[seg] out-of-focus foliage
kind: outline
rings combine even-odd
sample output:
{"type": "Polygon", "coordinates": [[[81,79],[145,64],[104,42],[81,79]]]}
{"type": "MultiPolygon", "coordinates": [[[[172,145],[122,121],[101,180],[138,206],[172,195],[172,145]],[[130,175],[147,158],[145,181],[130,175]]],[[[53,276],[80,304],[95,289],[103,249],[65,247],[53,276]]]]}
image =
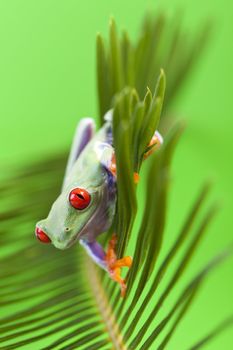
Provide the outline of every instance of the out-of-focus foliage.
{"type": "MultiPolygon", "coordinates": [[[[104,349],[164,349],[172,336],[208,274],[231,253],[230,248],[215,258],[208,264],[182,288],[179,295],[174,297],[174,291],[187,269],[216,210],[215,205],[203,214],[203,208],[210,186],[205,185],[189,210],[185,221],[161,262],[157,261],[164,242],[164,231],[166,219],[166,208],[169,186],[170,166],[175,148],[183,129],[182,125],[177,124],[167,133],[163,146],[151,157],[145,187],[145,203],[137,204],[136,197],[136,186],[133,182],[133,173],[141,168],[143,151],[158,124],[164,96],[165,78],[162,70],[156,85],[156,57],[161,57],[163,44],[162,28],[170,28],[164,17],[160,16],[154,21],[146,19],[144,26],[144,36],[138,42],[137,49],[133,50],[126,33],[121,42],[117,39],[115,25],[112,20],[110,26],[110,50],[107,56],[100,35],[97,40],[100,111],[101,117],[109,108],[113,107],[113,129],[118,171],[118,194],[117,211],[113,229],[119,234],[118,255],[128,252],[128,243],[132,242],[133,265],[127,277],[128,290],[125,299],[119,297],[119,287],[111,281],[105,272],[97,268],[78,245],[66,251],[59,251],[50,246],[39,244],[33,236],[34,227],[37,220],[46,216],[50,206],[59,193],[65,166],[65,156],[50,157],[47,161],[37,162],[22,170],[15,171],[15,175],[6,180],[0,188],[1,198],[0,228],[1,234],[0,278],[1,282],[0,295],[1,313],[0,326],[0,349],[104,349]],[[173,302],[169,310],[157,317],[162,305],[172,297],[173,302]],[[137,210],[144,211],[139,226],[133,225],[137,210]],[[137,74],[133,75],[134,60],[137,64],[137,74]],[[124,52],[124,66],[120,57],[124,52]],[[153,48],[153,54],[148,52],[149,47],[153,48]],[[146,70],[150,65],[152,73],[146,70]],[[151,89],[146,91],[147,84],[151,89]]],[[[177,74],[175,62],[178,58],[179,50],[175,47],[181,45],[179,37],[180,30],[178,26],[176,35],[171,32],[171,46],[167,53],[167,69],[172,77],[166,104],[170,101],[176,91],[176,82],[182,80],[177,78],[185,72],[177,74]]],[[[214,336],[212,332],[191,348],[197,349],[214,336]]],[[[233,321],[231,317],[213,332],[218,333],[233,321]]],[[[184,46],[190,54],[196,50],[184,46]]]]}
{"type": "Polygon", "coordinates": [[[109,33],[109,46],[100,34],[97,37],[97,75],[99,106],[99,115],[102,121],[104,114],[113,104],[113,97],[126,86],[131,87],[136,89],[140,98],[143,98],[148,86],[151,91],[155,91],[156,79],[162,67],[168,76],[165,100],[162,116],[166,116],[166,109],[178,92],[186,78],[193,65],[198,59],[204,47],[209,36],[211,26],[208,24],[201,26],[198,33],[193,37],[182,28],[182,22],[181,17],[177,16],[169,20],[164,13],[160,13],[155,17],[149,14],[145,17],[138,40],[133,44],[125,30],[118,39],[116,27],[114,20],[110,20],[109,33]]]}

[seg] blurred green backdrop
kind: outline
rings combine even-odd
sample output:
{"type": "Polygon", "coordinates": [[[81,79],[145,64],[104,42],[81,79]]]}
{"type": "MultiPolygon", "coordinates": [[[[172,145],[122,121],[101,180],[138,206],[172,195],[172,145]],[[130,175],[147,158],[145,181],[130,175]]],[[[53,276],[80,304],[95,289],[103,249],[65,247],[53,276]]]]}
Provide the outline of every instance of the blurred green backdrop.
{"type": "MultiPolygon", "coordinates": [[[[97,107],[95,66],[95,38],[97,30],[107,35],[109,15],[114,15],[119,28],[126,28],[132,36],[136,36],[143,16],[146,11],[161,8],[172,14],[174,9],[183,10],[184,25],[191,33],[207,18],[212,18],[215,24],[212,37],[207,48],[188,79],[172,110],[178,117],[187,120],[187,128],[178,148],[173,166],[173,178],[170,199],[168,231],[171,235],[166,238],[172,240],[171,232],[173,223],[180,224],[185,216],[185,211],[204,179],[211,177],[215,183],[213,197],[222,199],[222,209],[195,259],[191,273],[230,242],[233,230],[232,215],[232,182],[231,178],[232,158],[232,108],[231,87],[233,79],[232,67],[232,41],[233,27],[232,16],[233,4],[228,0],[197,0],[129,1],[104,0],[94,3],[75,0],[42,0],[38,1],[24,0],[0,1],[0,109],[1,123],[0,156],[2,173],[9,168],[9,164],[23,164],[31,160],[42,158],[69,147],[77,121],[84,116],[97,116],[97,107]]],[[[217,323],[221,319],[228,315],[233,294],[232,261],[223,266],[217,273],[213,274],[195,302],[191,312],[179,328],[170,348],[177,349],[185,347],[217,323]]],[[[229,330],[207,346],[206,349],[233,349],[233,331],[229,330]]]]}

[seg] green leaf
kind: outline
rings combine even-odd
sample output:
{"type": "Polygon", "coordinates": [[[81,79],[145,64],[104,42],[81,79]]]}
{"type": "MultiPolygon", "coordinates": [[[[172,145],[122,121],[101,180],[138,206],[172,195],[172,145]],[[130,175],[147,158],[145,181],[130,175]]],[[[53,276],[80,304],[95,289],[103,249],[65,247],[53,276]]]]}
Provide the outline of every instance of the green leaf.
{"type": "Polygon", "coordinates": [[[109,70],[108,62],[107,60],[103,39],[102,37],[99,33],[97,36],[96,44],[96,48],[97,70],[97,87],[99,106],[99,113],[102,117],[108,111],[111,102],[110,85],[109,75],[105,73],[109,70]]]}
{"type": "Polygon", "coordinates": [[[214,338],[227,329],[227,328],[232,327],[233,323],[233,315],[230,316],[218,325],[210,332],[200,340],[194,345],[193,346],[188,349],[190,350],[197,350],[201,348],[214,338]]]}
{"type": "MultiPolygon", "coordinates": [[[[111,81],[110,79],[111,91],[113,97],[116,93],[121,91],[124,87],[124,81],[122,69],[122,58],[120,50],[120,43],[117,36],[116,25],[114,20],[113,17],[110,21],[109,32],[109,39],[110,45],[109,60],[110,64],[109,65],[110,73],[111,81]]],[[[104,73],[107,74],[107,72],[104,73]]]]}
{"type": "Polygon", "coordinates": [[[97,37],[97,72],[99,103],[99,116],[102,124],[104,113],[112,107],[114,96],[126,87],[136,88],[142,100],[148,88],[153,92],[156,86],[156,82],[155,78],[159,73],[162,67],[166,71],[169,78],[167,84],[167,91],[165,101],[165,108],[162,115],[162,119],[166,117],[166,111],[171,102],[177,94],[182,86],[186,78],[200,56],[208,41],[211,28],[210,22],[202,24],[197,34],[192,39],[192,35],[187,35],[187,30],[182,27],[181,17],[177,12],[172,19],[161,12],[156,15],[148,14],[145,18],[138,38],[135,43],[130,39],[127,32],[123,31],[122,35],[118,37],[116,26],[113,17],[110,22],[109,45],[104,45],[103,41],[101,37],[97,37]]]}

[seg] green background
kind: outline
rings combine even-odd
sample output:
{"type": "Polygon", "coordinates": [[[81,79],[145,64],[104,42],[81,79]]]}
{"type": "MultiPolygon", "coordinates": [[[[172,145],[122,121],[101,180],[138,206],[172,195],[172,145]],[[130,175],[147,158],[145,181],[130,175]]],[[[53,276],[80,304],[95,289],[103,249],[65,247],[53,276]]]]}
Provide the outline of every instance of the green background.
{"type": "MultiPolygon", "coordinates": [[[[40,159],[69,147],[77,121],[84,116],[97,116],[97,107],[95,66],[95,38],[97,31],[107,35],[109,16],[114,15],[119,28],[126,28],[135,38],[145,11],[161,8],[172,14],[174,9],[183,10],[184,27],[192,32],[196,30],[205,18],[211,18],[214,23],[214,30],[207,48],[186,82],[173,107],[172,112],[181,119],[186,119],[187,127],[177,150],[173,167],[172,189],[170,197],[167,241],[173,241],[172,233],[176,234],[189,205],[205,179],[212,178],[215,184],[212,198],[219,198],[222,206],[220,213],[211,227],[209,236],[202,243],[201,251],[196,254],[190,273],[196,270],[218,251],[232,241],[232,146],[232,108],[233,102],[231,87],[233,79],[232,67],[232,37],[233,25],[232,16],[233,4],[228,0],[201,0],[190,1],[180,0],[142,1],[102,0],[98,2],[83,2],[76,0],[43,0],[37,1],[27,0],[0,0],[0,107],[1,129],[0,146],[1,174],[10,169],[9,164],[23,164],[29,161],[40,159]]],[[[181,349],[190,344],[233,310],[232,259],[209,278],[209,283],[205,285],[185,321],[179,328],[171,344],[172,349],[181,349]]],[[[233,331],[229,330],[207,346],[206,349],[233,349],[233,331]]]]}

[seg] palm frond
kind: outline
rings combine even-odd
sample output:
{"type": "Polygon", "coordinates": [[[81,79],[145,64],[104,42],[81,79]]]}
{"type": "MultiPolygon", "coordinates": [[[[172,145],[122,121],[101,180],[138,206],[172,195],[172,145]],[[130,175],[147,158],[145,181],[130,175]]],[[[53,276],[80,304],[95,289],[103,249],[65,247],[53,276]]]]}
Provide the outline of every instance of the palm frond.
{"type": "MultiPolygon", "coordinates": [[[[16,171],[14,176],[9,176],[0,187],[1,198],[0,227],[1,236],[0,277],[1,282],[0,295],[1,314],[0,321],[0,349],[99,349],[164,349],[167,345],[208,275],[233,252],[231,247],[213,259],[194,276],[176,298],[174,294],[198,247],[216,211],[216,205],[210,207],[200,221],[210,187],[208,183],[202,188],[190,210],[170,249],[161,262],[161,248],[166,247],[164,234],[167,217],[167,207],[170,179],[170,168],[175,149],[183,130],[183,124],[177,124],[167,132],[163,146],[151,157],[145,183],[141,180],[140,186],[144,186],[144,198],[141,203],[137,203],[137,190],[133,180],[133,173],[141,169],[143,152],[159,122],[165,92],[165,76],[162,70],[156,83],[154,79],[164,53],[156,50],[162,43],[160,38],[167,22],[161,14],[154,22],[150,19],[145,20],[142,37],[135,46],[131,45],[126,32],[120,41],[116,35],[116,29],[113,19],[110,25],[110,48],[107,52],[100,34],[97,39],[100,115],[104,114],[109,108],[113,108],[113,134],[116,153],[118,190],[117,211],[112,229],[118,234],[118,255],[133,253],[133,265],[127,277],[128,290],[125,299],[120,298],[118,287],[109,278],[105,272],[96,267],[79,245],[62,252],[50,246],[40,245],[33,236],[35,222],[46,215],[54,199],[59,192],[65,165],[65,155],[54,156],[16,171]],[[169,299],[173,301],[171,308],[160,318],[161,305],[169,299]],[[141,221],[134,221],[138,211],[143,213],[141,221]]],[[[186,63],[175,72],[174,68],[181,43],[181,30],[178,25],[167,51],[167,62],[174,62],[170,73],[173,83],[181,82],[186,73],[194,50],[187,49],[186,63]]],[[[232,316],[191,348],[198,349],[216,334],[232,323],[232,316]]],[[[173,96],[175,89],[170,82],[166,105],[173,96]]]]}
{"type": "Polygon", "coordinates": [[[139,171],[143,158],[144,151],[149,143],[158,125],[163,101],[165,86],[165,77],[162,70],[153,97],[149,89],[143,101],[140,101],[136,91],[131,89],[125,89],[115,97],[113,120],[113,136],[116,153],[118,197],[117,206],[117,213],[114,227],[119,236],[119,256],[123,255],[136,213],[136,187],[133,180],[133,173],[139,171]],[[140,108],[140,113],[137,112],[140,108]]]}
{"type": "MultiPolygon", "coordinates": [[[[1,259],[1,338],[2,349],[26,348],[27,344],[35,344],[35,348],[52,349],[58,346],[64,348],[109,348],[113,344],[118,348],[135,348],[133,344],[127,345],[138,334],[132,329],[127,328],[140,324],[140,317],[143,313],[140,307],[146,300],[151,305],[155,304],[154,296],[155,288],[148,301],[148,295],[142,292],[140,302],[133,307],[130,302],[130,294],[135,295],[134,288],[129,291],[129,296],[122,301],[117,295],[118,304],[113,302],[116,291],[115,285],[110,284],[106,285],[107,280],[78,247],[62,253],[50,247],[40,245],[32,239],[32,232],[37,216],[44,215],[46,210],[44,201],[40,206],[37,200],[37,193],[46,198],[49,189],[54,196],[59,188],[63,163],[62,159],[57,159],[48,171],[40,163],[40,170],[41,184],[47,179],[47,186],[38,189],[36,181],[26,183],[34,184],[29,191],[24,178],[39,177],[36,173],[27,177],[33,173],[30,169],[9,183],[14,183],[16,189],[21,189],[18,194],[20,200],[25,197],[25,190],[30,202],[30,207],[34,210],[30,211],[30,220],[28,221],[28,206],[23,211],[19,217],[12,217],[8,220],[9,227],[5,234],[9,239],[4,244],[4,249],[12,245],[16,248],[14,252],[8,253],[6,257],[1,259]],[[23,226],[17,225],[17,232],[23,243],[23,248],[19,248],[13,228],[14,222],[20,220],[23,226]],[[130,324],[126,322],[131,312],[136,315],[130,324]],[[25,230],[25,221],[27,221],[29,230],[25,230]],[[56,178],[58,183],[53,183],[56,178]]],[[[158,328],[161,332],[179,306],[190,299],[194,289],[202,281],[209,271],[223,259],[223,254],[218,259],[206,267],[198,276],[194,278],[183,292],[173,308],[160,326],[156,325],[153,333],[144,342],[144,349],[158,333],[158,328]]],[[[187,234],[186,232],[199,211],[208,191],[206,186],[195,203],[180,235],[159,269],[163,271],[169,259],[187,234]]],[[[132,286],[137,290],[142,278],[136,279],[132,286]]],[[[158,273],[151,275],[153,285],[158,278],[158,273]]],[[[187,258],[183,258],[180,267],[177,271],[181,271],[187,258]]],[[[197,240],[197,235],[195,235],[190,245],[191,248],[197,240]]],[[[184,256],[190,258],[190,247],[184,256]]],[[[10,194],[11,188],[8,183],[9,188],[7,193],[5,186],[6,195],[10,194]]],[[[165,289],[165,295],[170,291],[170,287],[165,289]]],[[[7,210],[4,215],[9,218],[7,210]]],[[[179,276],[177,272],[173,276],[179,276]]],[[[173,283],[176,278],[172,277],[173,283]]]]}
{"type": "Polygon", "coordinates": [[[162,66],[169,78],[167,85],[163,116],[166,116],[166,110],[176,95],[183,84],[189,72],[197,61],[207,43],[211,29],[211,23],[206,23],[201,26],[198,32],[192,40],[182,26],[181,18],[177,18],[177,15],[170,19],[162,12],[155,16],[149,14],[145,17],[138,40],[134,44],[130,39],[127,32],[124,31],[119,39],[114,19],[110,19],[109,34],[109,45],[106,44],[104,38],[98,33],[97,38],[97,81],[99,104],[99,116],[102,122],[104,114],[113,106],[113,100],[115,95],[120,92],[126,87],[130,87],[136,89],[140,98],[144,97],[148,86],[152,92],[155,90],[156,80],[162,66]]]}

